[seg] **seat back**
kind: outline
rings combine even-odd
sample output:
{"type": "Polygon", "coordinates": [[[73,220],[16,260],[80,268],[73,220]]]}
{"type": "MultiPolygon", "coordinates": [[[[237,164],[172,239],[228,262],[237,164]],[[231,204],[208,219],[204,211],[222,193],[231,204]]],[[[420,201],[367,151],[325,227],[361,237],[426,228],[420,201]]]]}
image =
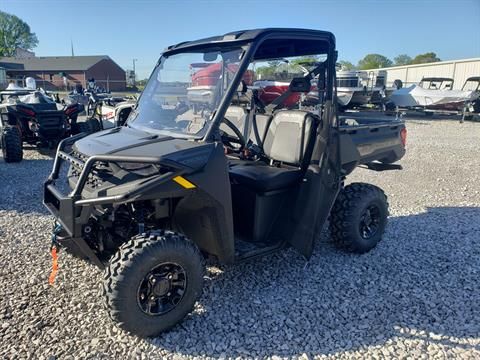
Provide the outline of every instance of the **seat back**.
{"type": "MultiPolygon", "coordinates": [[[[249,113],[244,107],[235,105],[230,105],[227,109],[225,116],[229,120],[244,134],[246,140],[250,140],[254,145],[262,146],[265,136],[266,130],[269,125],[271,119],[271,115],[261,114],[256,114],[254,120],[256,123],[259,135],[258,142],[254,132],[254,124],[250,124],[248,120],[249,113]]],[[[236,137],[235,133],[227,126],[224,123],[220,124],[220,129],[224,131],[228,134],[236,137]]]]}
{"type": "Polygon", "coordinates": [[[263,147],[264,153],[271,159],[293,165],[297,166],[301,166],[304,159],[314,122],[314,118],[309,112],[298,110],[285,110],[275,113],[268,127],[265,137],[263,147]]]}
{"type": "MultiPolygon", "coordinates": [[[[233,123],[244,136],[248,132],[247,123],[247,119],[248,113],[244,107],[235,105],[230,105],[227,109],[226,114],[225,112],[225,117],[233,123]]],[[[226,125],[222,123],[219,128],[224,131],[228,134],[236,137],[235,133],[226,125]]]]}

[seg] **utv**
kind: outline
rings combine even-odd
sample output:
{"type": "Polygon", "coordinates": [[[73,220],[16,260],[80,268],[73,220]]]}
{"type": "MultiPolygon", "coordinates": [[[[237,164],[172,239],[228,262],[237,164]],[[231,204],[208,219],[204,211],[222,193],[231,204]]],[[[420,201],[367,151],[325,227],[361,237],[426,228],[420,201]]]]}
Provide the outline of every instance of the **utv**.
{"type": "Polygon", "coordinates": [[[86,136],[82,134],[63,140],[59,146],[52,171],[44,186],[44,204],[57,220],[53,236],[53,251],[60,247],[105,269],[103,290],[109,315],[120,327],[140,336],[153,336],[174,326],[191,311],[202,290],[205,257],[211,257],[222,263],[233,263],[272,253],[288,246],[294,247],[307,259],[311,256],[314,242],[329,217],[333,240],[348,250],[362,254],[375,247],[382,237],[387,222],[388,206],[385,194],[376,186],[360,183],[344,186],[345,177],[360,165],[377,171],[400,168],[394,162],[404,156],[406,135],[404,123],[399,120],[385,122],[339,118],[336,113],[335,74],[336,53],[334,36],[330,32],[296,29],[265,29],[234,32],[201,40],[181,43],[167,48],[161,57],[125,126],[110,129],[86,136]],[[261,79],[264,66],[271,66],[270,71],[294,71],[294,63],[303,57],[315,57],[317,64],[307,73],[292,79],[288,88],[267,105],[263,104],[252,81],[261,79]],[[220,69],[212,87],[189,98],[193,76],[191,64],[201,63],[214,64],[220,69]],[[294,94],[311,93],[312,82],[316,84],[317,104],[305,104],[303,95],[287,107],[284,100],[294,94]],[[278,59],[287,59],[292,69],[277,69],[278,59]],[[67,180],[71,190],[61,190],[67,180]]]}
{"type": "Polygon", "coordinates": [[[1,144],[4,160],[7,162],[18,162],[22,160],[23,156],[23,142],[45,146],[54,146],[65,137],[82,131],[77,121],[78,114],[83,111],[83,106],[78,104],[73,104],[66,106],[61,110],[57,108],[57,103],[47,95],[39,91],[24,89],[26,90],[7,90],[0,92],[0,134],[1,144]]]}
{"type": "MultiPolygon", "coordinates": [[[[107,98],[97,98],[95,102],[91,105],[92,107],[91,115],[87,121],[90,127],[91,132],[94,132],[115,127],[123,126],[127,120],[130,113],[136,103],[136,99],[133,97],[109,97],[107,98]]],[[[96,98],[93,94],[91,97],[96,98]]]]}

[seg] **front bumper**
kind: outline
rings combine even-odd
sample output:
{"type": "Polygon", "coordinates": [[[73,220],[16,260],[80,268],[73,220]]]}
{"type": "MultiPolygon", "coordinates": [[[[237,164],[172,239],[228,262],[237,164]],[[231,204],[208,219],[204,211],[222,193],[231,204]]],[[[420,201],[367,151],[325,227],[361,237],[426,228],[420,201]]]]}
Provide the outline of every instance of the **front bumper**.
{"type": "Polygon", "coordinates": [[[67,128],[66,127],[67,123],[65,114],[61,111],[46,111],[37,113],[34,122],[36,128],[35,132],[38,138],[45,141],[59,140],[64,138],[67,132],[67,128]]]}

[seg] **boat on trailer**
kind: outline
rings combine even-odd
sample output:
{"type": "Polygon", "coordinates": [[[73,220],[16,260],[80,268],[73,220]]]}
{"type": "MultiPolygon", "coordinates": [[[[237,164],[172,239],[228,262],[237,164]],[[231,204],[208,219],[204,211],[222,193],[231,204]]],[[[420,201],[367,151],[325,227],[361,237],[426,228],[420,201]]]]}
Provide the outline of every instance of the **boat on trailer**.
{"type": "Polygon", "coordinates": [[[387,74],[385,70],[370,71],[348,70],[350,71],[340,70],[337,73],[337,98],[340,105],[345,108],[361,107],[370,104],[376,105],[381,104],[387,95],[386,80],[387,74]]]}
{"type": "Polygon", "coordinates": [[[479,95],[478,91],[466,90],[453,90],[454,79],[449,78],[429,77],[422,79],[418,85],[412,85],[408,87],[399,89],[395,91],[391,94],[390,99],[397,107],[404,108],[430,110],[461,111],[467,104],[476,100],[479,95]]]}

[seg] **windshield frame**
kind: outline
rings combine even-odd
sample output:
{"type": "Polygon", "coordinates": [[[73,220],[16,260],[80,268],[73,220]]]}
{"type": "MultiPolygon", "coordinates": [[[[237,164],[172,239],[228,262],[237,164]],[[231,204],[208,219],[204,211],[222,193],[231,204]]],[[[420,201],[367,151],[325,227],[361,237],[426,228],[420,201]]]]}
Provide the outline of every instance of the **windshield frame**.
{"type": "MultiPolygon", "coordinates": [[[[234,39],[226,41],[213,41],[210,43],[200,43],[184,46],[180,45],[176,48],[166,49],[161,56],[150,76],[148,82],[150,82],[162,60],[176,54],[201,50],[224,49],[236,47],[240,47],[245,50],[240,60],[238,69],[225,92],[213,114],[203,137],[177,133],[172,134],[172,137],[191,139],[204,142],[215,141],[215,134],[220,125],[223,120],[225,113],[233,98],[250,63],[255,60],[263,60],[260,58],[256,59],[254,56],[260,46],[267,40],[275,39],[308,40],[325,41],[328,46],[328,50],[324,53],[327,57],[326,61],[327,69],[325,100],[333,101],[334,91],[335,63],[336,59],[335,38],[330,33],[316,34],[286,31],[280,31],[278,32],[266,32],[252,39],[234,39]]],[[[151,132],[151,129],[134,126],[151,132]]],[[[132,110],[132,115],[135,113],[137,106],[132,110]]],[[[143,91],[137,102],[138,103],[143,95],[143,91]]],[[[126,123],[129,125],[130,121],[126,123]]]]}

